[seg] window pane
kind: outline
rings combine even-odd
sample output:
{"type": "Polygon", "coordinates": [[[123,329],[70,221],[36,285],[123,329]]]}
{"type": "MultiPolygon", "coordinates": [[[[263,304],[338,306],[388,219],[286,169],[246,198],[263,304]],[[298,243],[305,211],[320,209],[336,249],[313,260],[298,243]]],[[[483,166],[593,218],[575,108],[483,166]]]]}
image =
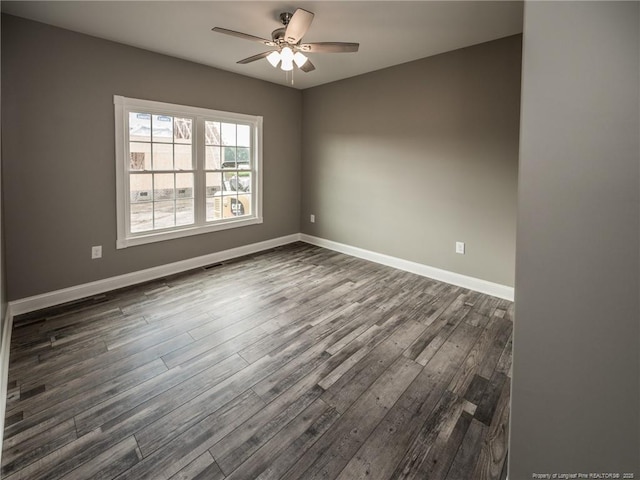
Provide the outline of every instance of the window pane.
{"type": "Polygon", "coordinates": [[[174,142],[177,143],[188,144],[192,143],[192,120],[187,118],[182,118],[174,117],[174,142]]]}
{"type": "Polygon", "coordinates": [[[222,219],[222,197],[219,192],[215,197],[210,197],[206,198],[206,221],[218,220],[222,219]]]}
{"type": "Polygon", "coordinates": [[[244,176],[244,171],[242,176],[240,176],[239,172],[223,172],[224,184],[224,188],[225,192],[245,191],[246,186],[245,184],[247,181],[244,176]]]}
{"type": "Polygon", "coordinates": [[[236,154],[237,168],[244,169],[250,169],[250,148],[238,147],[236,150],[236,154]]]}
{"type": "Polygon", "coordinates": [[[250,139],[251,141],[251,127],[247,125],[237,125],[237,145],[243,147],[251,147],[250,139]]]}
{"type": "Polygon", "coordinates": [[[149,142],[151,139],[151,115],[146,113],[141,113],[129,112],[129,141],[144,141],[149,142]]]}
{"type": "Polygon", "coordinates": [[[210,197],[215,195],[221,193],[222,189],[222,178],[221,173],[206,173],[206,196],[210,197]]]}
{"type": "Polygon", "coordinates": [[[222,219],[222,173],[206,173],[206,221],[218,220],[222,219]]]}
{"type": "Polygon", "coordinates": [[[251,208],[251,195],[247,193],[239,193],[238,196],[238,200],[241,204],[242,206],[240,210],[239,208],[240,215],[249,215],[252,213],[251,208]]]}
{"type": "Polygon", "coordinates": [[[221,123],[221,130],[222,144],[227,145],[236,146],[236,124],[225,123],[221,123]]]}
{"type": "Polygon", "coordinates": [[[173,117],[168,116],[164,115],[153,115],[152,118],[152,142],[158,142],[171,143],[173,140],[173,117]]]}
{"type": "Polygon", "coordinates": [[[171,200],[175,197],[174,182],[174,174],[154,174],[154,201],[168,200],[171,199],[171,200]]]}
{"type": "Polygon", "coordinates": [[[151,143],[138,143],[132,142],[129,144],[130,156],[130,161],[129,170],[151,170],[151,143]]]}
{"type": "Polygon", "coordinates": [[[193,170],[192,153],[192,145],[174,145],[175,159],[175,169],[180,170],[193,170]]]}
{"type": "Polygon", "coordinates": [[[153,170],[173,170],[173,144],[152,144],[153,150],[153,170]]]}
{"type": "Polygon", "coordinates": [[[130,218],[131,232],[136,233],[151,230],[153,229],[153,202],[148,202],[146,203],[138,203],[130,205],[130,218]]]}
{"type": "Polygon", "coordinates": [[[176,225],[188,225],[194,223],[194,199],[177,199],[176,202],[176,225]]]}
{"type": "Polygon", "coordinates": [[[252,177],[250,172],[242,171],[237,172],[238,180],[238,192],[251,192],[252,177]]]}
{"type": "Polygon", "coordinates": [[[181,173],[176,175],[176,199],[193,198],[194,194],[193,182],[194,174],[190,173],[181,173]]]}
{"type": "Polygon", "coordinates": [[[223,153],[224,157],[222,165],[222,168],[236,168],[236,147],[223,147],[223,153]]]}
{"type": "Polygon", "coordinates": [[[165,228],[175,226],[175,208],[174,201],[172,200],[170,201],[154,202],[154,228],[165,228]]]}
{"type": "Polygon", "coordinates": [[[214,146],[206,146],[206,162],[205,168],[209,170],[216,170],[221,168],[221,156],[220,147],[214,146]]]}
{"type": "Polygon", "coordinates": [[[206,121],[205,124],[205,135],[206,139],[205,140],[207,145],[221,145],[220,122],[216,122],[206,121]]]}
{"type": "Polygon", "coordinates": [[[153,201],[152,174],[131,174],[129,183],[130,195],[130,202],[135,203],[153,201]]]}
{"type": "Polygon", "coordinates": [[[223,218],[233,218],[236,216],[236,212],[238,208],[238,203],[237,196],[235,192],[225,192],[223,198],[223,218]]]}

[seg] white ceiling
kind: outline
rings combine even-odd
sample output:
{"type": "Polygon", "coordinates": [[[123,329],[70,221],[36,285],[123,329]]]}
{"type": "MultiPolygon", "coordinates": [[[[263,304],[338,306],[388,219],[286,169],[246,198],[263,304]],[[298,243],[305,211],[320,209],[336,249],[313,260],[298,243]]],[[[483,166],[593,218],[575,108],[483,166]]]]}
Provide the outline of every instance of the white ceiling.
{"type": "Polygon", "coordinates": [[[452,50],[519,33],[522,29],[522,1],[514,1],[239,1],[2,1],[1,6],[3,12],[230,71],[280,84],[291,86],[291,79],[264,60],[240,66],[236,61],[269,49],[256,43],[212,32],[211,27],[218,26],[270,39],[272,30],[281,27],[277,16],[284,11],[292,12],[299,7],[316,13],[314,20],[303,42],[340,41],[361,43],[359,52],[336,54],[308,54],[317,69],[311,73],[295,72],[293,87],[301,89],[311,87],[452,50]]]}

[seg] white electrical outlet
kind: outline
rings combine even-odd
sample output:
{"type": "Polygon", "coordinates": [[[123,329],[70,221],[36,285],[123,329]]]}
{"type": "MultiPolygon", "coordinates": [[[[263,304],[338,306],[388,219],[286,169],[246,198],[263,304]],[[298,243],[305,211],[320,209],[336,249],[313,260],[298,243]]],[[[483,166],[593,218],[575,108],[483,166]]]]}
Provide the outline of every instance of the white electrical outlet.
{"type": "Polygon", "coordinates": [[[465,243],[463,242],[456,242],[455,246],[455,250],[457,254],[465,254],[465,243]]]}
{"type": "Polygon", "coordinates": [[[312,214],[310,216],[310,221],[311,223],[315,223],[315,216],[316,215],[312,214]]]}
{"type": "Polygon", "coordinates": [[[91,251],[91,258],[94,259],[98,259],[102,257],[102,246],[100,245],[98,246],[92,246],[91,251]]]}

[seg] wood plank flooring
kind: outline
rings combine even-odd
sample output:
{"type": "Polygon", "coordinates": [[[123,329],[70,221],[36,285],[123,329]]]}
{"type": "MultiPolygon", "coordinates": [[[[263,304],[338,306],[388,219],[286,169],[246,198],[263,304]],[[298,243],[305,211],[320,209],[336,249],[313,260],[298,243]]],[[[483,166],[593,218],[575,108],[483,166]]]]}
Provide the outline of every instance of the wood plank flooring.
{"type": "Polygon", "coordinates": [[[505,478],[511,368],[512,303],[299,242],[283,247],[14,319],[2,459],[2,479],[210,479],[397,479],[480,480],[505,478]]]}

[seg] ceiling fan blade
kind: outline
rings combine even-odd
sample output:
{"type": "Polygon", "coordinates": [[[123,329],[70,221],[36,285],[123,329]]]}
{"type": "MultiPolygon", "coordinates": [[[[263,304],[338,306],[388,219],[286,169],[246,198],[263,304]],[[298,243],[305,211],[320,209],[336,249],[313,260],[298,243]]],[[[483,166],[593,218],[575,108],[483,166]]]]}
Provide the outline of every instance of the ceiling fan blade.
{"type": "Polygon", "coordinates": [[[307,31],[312,22],[314,15],[313,13],[302,9],[296,9],[286,28],[285,35],[285,40],[290,44],[297,44],[302,38],[307,31]]]}
{"type": "Polygon", "coordinates": [[[312,62],[308,59],[307,60],[300,68],[300,70],[307,73],[312,71],[315,70],[315,67],[312,62]]]}
{"type": "Polygon", "coordinates": [[[212,31],[244,39],[260,43],[267,46],[276,46],[276,44],[272,41],[251,35],[219,27],[213,27],[212,31]]]}
{"type": "Polygon", "coordinates": [[[316,43],[302,44],[298,46],[299,50],[303,52],[316,53],[340,53],[357,52],[359,48],[359,43],[335,42],[320,42],[316,43]]]}
{"type": "Polygon", "coordinates": [[[236,63],[240,64],[247,64],[267,57],[272,51],[266,51],[241,60],[236,63]]]}

